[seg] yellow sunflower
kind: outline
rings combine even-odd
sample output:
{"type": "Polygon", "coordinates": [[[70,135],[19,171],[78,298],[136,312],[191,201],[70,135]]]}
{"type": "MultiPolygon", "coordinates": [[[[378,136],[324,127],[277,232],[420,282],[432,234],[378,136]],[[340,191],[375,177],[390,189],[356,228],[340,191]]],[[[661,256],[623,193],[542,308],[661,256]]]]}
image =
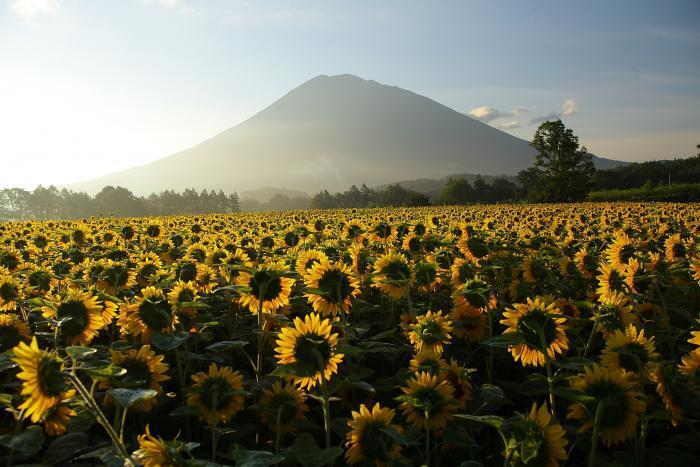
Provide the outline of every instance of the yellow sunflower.
{"type": "Polygon", "coordinates": [[[626,290],[625,272],[624,265],[622,270],[608,263],[603,263],[600,268],[600,273],[597,277],[599,285],[597,291],[601,302],[606,302],[613,295],[617,293],[624,293],[626,290]]]}
{"type": "Polygon", "coordinates": [[[236,279],[236,284],[243,287],[250,287],[250,292],[242,292],[239,301],[241,305],[248,308],[250,312],[254,314],[258,313],[260,305],[260,298],[262,298],[262,312],[272,314],[282,307],[288,305],[292,287],[295,281],[294,278],[286,277],[287,271],[285,265],[281,262],[271,262],[263,265],[253,274],[246,272],[241,272],[236,279]]]}
{"type": "Polygon", "coordinates": [[[584,368],[584,373],[570,380],[571,388],[595,399],[585,406],[580,403],[575,403],[569,407],[568,418],[584,422],[579,432],[587,431],[593,427],[594,417],[598,404],[604,404],[599,430],[603,444],[608,447],[618,444],[634,436],[636,432],[639,415],[645,411],[646,407],[641,394],[633,389],[635,382],[630,379],[630,375],[597,365],[584,368]]]}
{"type": "Polygon", "coordinates": [[[654,361],[660,356],[655,350],[653,337],[647,339],[644,335],[644,330],[638,331],[634,325],[630,325],[623,330],[618,330],[607,336],[605,347],[601,356],[601,362],[604,366],[614,370],[638,374],[641,366],[642,371],[646,372],[650,370],[654,361]]]}
{"type": "Polygon", "coordinates": [[[651,376],[652,381],[656,383],[656,392],[662,399],[665,408],[671,418],[671,424],[678,427],[683,417],[684,411],[677,399],[681,391],[687,391],[687,387],[681,388],[677,383],[680,379],[677,369],[671,362],[661,362],[655,366],[651,376]]]}
{"type": "Polygon", "coordinates": [[[170,333],[179,321],[177,314],[173,313],[170,304],[166,301],[162,290],[150,286],[141,290],[141,296],[126,302],[120,306],[120,314],[117,322],[122,334],[134,337],[140,337],[142,343],[149,343],[153,332],[170,333]]]}
{"type": "Polygon", "coordinates": [[[352,420],[347,421],[350,429],[346,435],[346,450],[345,457],[348,464],[353,465],[361,462],[373,464],[378,467],[389,465],[395,460],[401,457],[401,446],[395,442],[385,431],[392,430],[399,433],[403,431],[402,427],[392,423],[395,413],[394,409],[382,408],[378,402],[370,411],[364,404],[360,405],[359,411],[352,411],[352,420]]]}
{"type": "Polygon", "coordinates": [[[70,318],[61,324],[58,334],[65,339],[69,345],[88,345],[99,332],[103,325],[102,317],[103,313],[103,308],[97,297],[88,291],[84,292],[78,289],[69,289],[64,295],[50,297],[50,305],[42,307],[42,313],[44,317],[59,321],[68,318],[70,318]]]}
{"type": "Polygon", "coordinates": [[[238,372],[227,366],[219,367],[215,363],[211,363],[207,373],[201,372],[191,376],[195,383],[189,390],[186,404],[199,408],[201,412],[200,418],[205,421],[211,426],[215,426],[220,422],[227,423],[235,413],[241,410],[244,406],[243,387],[243,376],[238,372]]]}
{"type": "Polygon", "coordinates": [[[453,396],[457,402],[460,410],[466,410],[468,404],[472,398],[472,386],[466,369],[458,365],[457,361],[454,359],[450,359],[450,364],[445,366],[439,374],[441,380],[446,381],[453,387],[453,396]]]}
{"type": "Polygon", "coordinates": [[[378,258],[374,265],[374,269],[373,286],[379,288],[381,292],[395,299],[399,299],[404,297],[408,293],[408,289],[413,281],[414,274],[406,258],[402,253],[390,252],[378,258]]]}
{"type": "Polygon", "coordinates": [[[425,349],[417,354],[410,360],[409,368],[413,373],[424,372],[434,375],[438,375],[448,367],[447,361],[441,358],[441,354],[429,349],[425,349]]]}
{"type": "Polygon", "coordinates": [[[372,265],[370,261],[370,251],[360,243],[355,242],[350,246],[349,251],[350,257],[352,261],[352,267],[357,277],[363,278],[371,269],[372,265]]]}
{"type": "Polygon", "coordinates": [[[229,253],[223,258],[219,267],[220,273],[228,284],[233,284],[236,278],[240,273],[240,267],[252,267],[253,264],[248,255],[241,249],[237,249],[234,251],[229,253]]]}
{"type": "Polygon", "coordinates": [[[180,457],[179,452],[183,447],[181,442],[167,442],[161,438],[151,434],[149,425],[146,425],[144,434],[138,436],[137,440],[140,448],[133,453],[134,458],[144,467],[170,467],[186,465],[186,461],[180,457]]]}
{"type": "Polygon", "coordinates": [[[424,315],[416,317],[416,323],[408,326],[411,330],[408,337],[410,341],[414,346],[417,352],[421,352],[425,349],[430,350],[438,354],[443,353],[443,344],[449,344],[451,339],[452,323],[447,316],[443,316],[441,310],[435,313],[429,311],[424,315]]]}
{"type": "Polygon", "coordinates": [[[30,345],[21,342],[13,348],[13,361],[19,365],[21,371],[16,375],[22,382],[22,388],[20,394],[29,398],[18,407],[26,411],[25,415],[29,417],[33,423],[38,422],[48,410],[63,400],[68,386],[62,373],[64,368],[62,360],[55,354],[39,349],[36,338],[32,338],[30,345]]]}
{"type": "Polygon", "coordinates": [[[603,254],[604,257],[613,268],[620,271],[624,270],[625,266],[635,253],[635,248],[630,238],[625,234],[619,234],[615,239],[613,243],[607,247],[603,254]]]}
{"type": "Polygon", "coordinates": [[[401,388],[402,394],[400,407],[408,422],[412,423],[417,429],[426,428],[433,430],[442,430],[459,406],[453,396],[454,391],[451,385],[446,381],[440,381],[438,376],[434,376],[421,371],[407,381],[407,386],[401,388]]]}
{"type": "Polygon", "coordinates": [[[583,247],[578,250],[574,257],[574,260],[577,268],[583,277],[589,279],[594,277],[597,270],[597,265],[598,261],[596,257],[591,253],[587,247],[583,247]]]}
{"type": "Polygon", "coordinates": [[[566,447],[568,443],[565,430],[561,426],[552,416],[544,403],[539,407],[535,402],[528,414],[518,414],[515,420],[508,423],[505,428],[507,438],[514,437],[516,441],[525,441],[530,448],[533,444],[537,444],[536,456],[524,462],[520,452],[517,448],[522,443],[514,443],[507,447],[506,458],[506,465],[520,465],[529,464],[548,467],[557,467],[568,458],[566,447]]]}
{"type": "Polygon", "coordinates": [[[681,237],[680,232],[669,237],[664,243],[664,249],[666,261],[670,263],[682,260],[686,258],[688,251],[687,247],[683,241],[681,237]]]}
{"type": "Polygon", "coordinates": [[[298,317],[294,319],[294,327],[286,327],[281,330],[277,342],[276,357],[280,365],[290,365],[293,369],[291,379],[302,388],[311,389],[323,380],[330,380],[331,376],[337,372],[338,367],[345,355],[336,353],[338,334],[331,332],[331,323],[329,319],[321,320],[318,314],[311,313],[302,319],[298,317]]]}
{"type": "Polygon", "coordinates": [[[463,301],[455,304],[450,314],[450,318],[453,324],[452,334],[459,338],[463,339],[468,342],[478,342],[482,340],[487,331],[487,325],[486,312],[469,304],[468,302],[463,301]]]}
{"type": "Polygon", "coordinates": [[[637,320],[629,303],[624,294],[620,293],[613,293],[607,297],[605,301],[595,313],[594,318],[597,322],[598,328],[603,334],[604,337],[618,330],[622,330],[631,324],[636,324],[637,320]]]}
{"type": "Polygon", "coordinates": [[[111,295],[115,295],[123,291],[128,290],[136,285],[136,273],[126,264],[108,259],[103,261],[103,267],[96,285],[98,289],[111,295]]]}
{"type": "Polygon", "coordinates": [[[17,306],[17,302],[23,298],[23,290],[19,281],[8,274],[0,274],[0,311],[11,311],[15,310],[17,306]]]}
{"type": "Polygon", "coordinates": [[[295,265],[295,269],[298,274],[303,277],[307,274],[307,270],[316,264],[318,264],[324,261],[328,261],[328,257],[324,252],[317,250],[307,250],[301,252],[297,257],[295,265]]]}
{"type": "MultiPolygon", "coordinates": [[[[111,362],[115,365],[126,370],[125,374],[106,382],[101,383],[102,388],[111,387],[133,389],[154,389],[159,395],[164,393],[160,383],[171,378],[166,374],[169,368],[168,364],[163,361],[165,356],[156,354],[148,345],[144,345],[139,349],[129,349],[124,352],[111,350],[111,362]]],[[[136,403],[131,407],[138,412],[149,412],[157,403],[156,396],[136,403]]]]}
{"type": "Polygon", "coordinates": [[[309,409],[305,401],[306,397],[304,393],[290,382],[283,385],[276,381],[270,389],[264,389],[259,404],[261,408],[260,418],[262,422],[276,432],[279,426],[280,433],[288,433],[296,431],[298,422],[305,419],[305,414],[309,409]]]}
{"type": "Polygon", "coordinates": [[[70,400],[75,396],[75,390],[68,390],[61,396],[61,402],[47,410],[47,411],[43,418],[44,430],[48,436],[59,436],[64,434],[72,417],[76,416],[76,413],[69,405],[70,400]]]}
{"type": "Polygon", "coordinates": [[[9,313],[0,313],[0,353],[4,352],[14,347],[23,341],[26,342],[32,339],[28,325],[17,315],[9,313]]]}
{"type": "Polygon", "coordinates": [[[173,313],[181,313],[190,318],[193,318],[197,313],[197,309],[189,304],[196,302],[199,298],[197,285],[193,281],[185,282],[179,280],[168,294],[168,303],[171,305],[173,313]]]}
{"type": "Polygon", "coordinates": [[[542,341],[537,329],[542,328],[545,343],[550,359],[554,360],[558,354],[565,354],[568,349],[568,339],[566,335],[566,318],[561,315],[561,311],[552,303],[547,304],[543,299],[538,297],[533,300],[528,298],[526,303],[514,304],[514,309],[508,309],[503,313],[504,319],[499,322],[508,327],[503,334],[519,332],[522,336],[522,341],[508,348],[516,361],[521,361],[523,365],[544,366],[546,362],[545,356],[542,350],[542,341]]]}
{"type": "Polygon", "coordinates": [[[315,263],[308,269],[304,280],[307,290],[312,290],[305,295],[315,311],[325,316],[334,316],[342,312],[349,312],[353,297],[357,297],[360,293],[359,283],[352,274],[350,268],[341,262],[331,263],[326,259],[315,263]]]}

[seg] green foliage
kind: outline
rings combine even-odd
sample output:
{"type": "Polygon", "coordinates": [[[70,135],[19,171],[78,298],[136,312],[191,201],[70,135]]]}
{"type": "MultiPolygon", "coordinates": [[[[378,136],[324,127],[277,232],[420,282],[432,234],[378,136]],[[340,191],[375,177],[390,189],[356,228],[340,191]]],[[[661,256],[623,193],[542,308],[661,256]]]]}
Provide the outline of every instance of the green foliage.
{"type": "Polygon", "coordinates": [[[695,202],[700,201],[700,183],[692,184],[676,184],[653,187],[646,185],[639,188],[623,189],[612,189],[593,191],[589,193],[587,199],[590,201],[658,201],[681,202],[695,202]]]}
{"type": "Polygon", "coordinates": [[[565,127],[561,120],[543,122],[538,128],[533,138],[532,145],[537,151],[535,158],[534,167],[520,173],[519,180],[525,187],[528,199],[538,202],[566,202],[584,200],[588,191],[592,175],[595,171],[591,156],[584,147],[579,145],[578,138],[573,134],[572,130],[565,127]]]}
{"type": "Polygon", "coordinates": [[[429,197],[421,193],[405,189],[398,184],[390,185],[382,190],[375,190],[370,188],[363,184],[360,189],[353,185],[348,191],[330,194],[326,189],[314,196],[311,202],[311,207],[317,209],[327,209],[361,207],[404,207],[425,206],[430,204],[429,197]]]}
{"type": "Polygon", "coordinates": [[[592,189],[596,191],[605,190],[638,188],[644,186],[651,188],[655,186],[668,185],[669,177],[672,184],[689,184],[700,183],[700,155],[687,158],[668,160],[657,160],[638,163],[632,163],[610,169],[596,171],[592,178],[592,189]]]}

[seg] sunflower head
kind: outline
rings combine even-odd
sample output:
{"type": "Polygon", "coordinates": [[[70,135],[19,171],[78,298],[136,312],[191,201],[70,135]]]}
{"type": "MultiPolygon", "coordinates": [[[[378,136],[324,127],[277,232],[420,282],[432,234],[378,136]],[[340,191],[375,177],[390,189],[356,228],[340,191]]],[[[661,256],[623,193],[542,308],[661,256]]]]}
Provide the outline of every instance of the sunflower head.
{"type": "Polygon", "coordinates": [[[301,387],[312,388],[324,379],[329,380],[332,375],[337,372],[338,365],[342,361],[343,355],[336,353],[335,349],[337,344],[338,334],[332,332],[331,322],[327,319],[323,320],[316,314],[308,314],[304,319],[294,318],[294,327],[286,327],[281,330],[277,342],[276,357],[280,365],[284,365],[289,372],[289,376],[301,387]]]}
{"type": "Polygon", "coordinates": [[[243,376],[238,372],[227,366],[220,367],[212,362],[207,373],[201,372],[191,376],[195,384],[190,389],[187,399],[187,404],[199,408],[201,412],[200,418],[204,420],[211,426],[215,426],[220,422],[227,423],[234,414],[242,409],[244,404],[243,389],[243,376]]]}
{"type": "Polygon", "coordinates": [[[243,272],[236,278],[236,283],[243,287],[249,287],[251,291],[242,293],[239,301],[243,306],[247,306],[251,313],[257,313],[261,307],[264,313],[275,313],[280,307],[288,305],[292,287],[295,281],[293,278],[289,277],[285,265],[281,262],[272,262],[266,264],[261,267],[254,273],[243,272]]]}
{"type": "Polygon", "coordinates": [[[580,431],[585,431],[593,427],[594,417],[599,404],[603,404],[599,430],[603,444],[609,447],[624,441],[635,435],[639,415],[645,411],[646,406],[641,394],[633,389],[634,383],[627,374],[600,366],[595,365],[591,367],[586,367],[584,373],[574,378],[569,382],[572,388],[579,391],[591,399],[586,405],[575,403],[569,407],[568,418],[578,420],[583,423],[580,431]]]}
{"type": "Polygon", "coordinates": [[[443,353],[443,344],[448,344],[451,340],[452,323],[447,316],[443,316],[441,311],[435,312],[429,311],[424,315],[418,316],[415,324],[410,325],[411,332],[409,334],[409,339],[419,353],[424,349],[430,350],[438,354],[443,353]]]}
{"type": "Polygon", "coordinates": [[[442,430],[459,406],[453,396],[454,390],[447,381],[440,381],[438,376],[433,376],[424,372],[414,374],[407,382],[407,386],[401,388],[404,394],[398,398],[402,401],[400,406],[408,421],[418,429],[427,428],[431,430],[442,430]]]}
{"type": "Polygon", "coordinates": [[[565,437],[565,431],[561,426],[551,415],[544,404],[538,408],[536,402],[528,413],[520,413],[505,422],[503,431],[507,441],[505,455],[507,465],[535,465],[551,467],[555,467],[568,458],[566,448],[568,442],[565,437]]]}
{"type": "Polygon", "coordinates": [[[166,441],[161,438],[151,434],[149,425],[146,425],[144,434],[138,436],[137,440],[140,448],[133,453],[134,458],[145,467],[154,467],[175,466],[188,465],[192,462],[189,461],[190,457],[187,447],[183,442],[178,440],[166,441]]]}
{"type": "Polygon", "coordinates": [[[352,411],[352,420],[347,421],[350,430],[346,435],[346,450],[345,457],[349,465],[353,465],[361,462],[380,466],[387,465],[401,456],[401,448],[387,432],[392,431],[400,434],[403,430],[401,426],[392,423],[395,414],[394,410],[382,407],[377,402],[371,410],[362,403],[358,411],[352,411]]]}
{"type": "MultiPolygon", "coordinates": [[[[100,386],[104,388],[109,387],[135,389],[153,389],[159,394],[163,393],[160,383],[171,378],[166,375],[169,368],[164,361],[164,355],[158,355],[146,344],[137,349],[129,349],[124,352],[112,350],[111,363],[127,371],[123,375],[115,377],[100,386]]],[[[140,412],[148,412],[156,405],[157,401],[155,397],[140,402],[134,403],[133,409],[140,412]]]]}
{"type": "Polygon", "coordinates": [[[305,281],[306,287],[309,291],[306,296],[316,312],[326,315],[335,315],[341,312],[348,312],[352,302],[352,298],[358,296],[360,292],[359,282],[353,276],[349,267],[340,262],[333,264],[325,260],[313,264],[311,268],[307,270],[305,281]]]}
{"type": "Polygon", "coordinates": [[[618,330],[613,333],[608,335],[601,359],[603,365],[609,368],[620,371],[638,374],[642,372],[646,373],[653,363],[660,355],[655,351],[654,338],[646,338],[644,334],[644,330],[638,331],[635,326],[631,324],[623,330],[618,330]]]}
{"type": "Polygon", "coordinates": [[[59,322],[59,335],[67,342],[72,345],[88,345],[103,326],[103,306],[99,303],[98,298],[88,291],[84,292],[78,289],[70,289],[62,296],[51,297],[51,304],[42,308],[43,316],[59,322]]]}
{"type": "Polygon", "coordinates": [[[1,353],[13,348],[21,342],[26,342],[30,340],[31,336],[29,326],[17,315],[9,313],[0,313],[0,353],[1,353]]]}
{"type": "Polygon", "coordinates": [[[296,422],[305,419],[305,414],[309,409],[305,401],[306,396],[301,390],[297,388],[290,382],[283,385],[276,381],[270,389],[263,389],[263,393],[260,400],[261,413],[260,414],[261,420],[273,430],[283,433],[293,432],[297,430],[296,422]]]}
{"type": "Polygon", "coordinates": [[[414,280],[414,273],[406,258],[402,253],[390,252],[377,259],[374,265],[374,269],[373,286],[379,288],[381,292],[393,298],[398,299],[402,298],[408,293],[408,289],[414,280]]]}
{"type": "Polygon", "coordinates": [[[22,382],[22,388],[20,392],[23,396],[27,396],[27,400],[18,407],[26,410],[25,414],[36,424],[46,413],[50,409],[54,407],[63,399],[68,386],[63,373],[63,361],[56,355],[40,349],[34,337],[29,345],[21,342],[12,350],[14,356],[12,360],[19,365],[21,371],[16,375],[22,382]]]}

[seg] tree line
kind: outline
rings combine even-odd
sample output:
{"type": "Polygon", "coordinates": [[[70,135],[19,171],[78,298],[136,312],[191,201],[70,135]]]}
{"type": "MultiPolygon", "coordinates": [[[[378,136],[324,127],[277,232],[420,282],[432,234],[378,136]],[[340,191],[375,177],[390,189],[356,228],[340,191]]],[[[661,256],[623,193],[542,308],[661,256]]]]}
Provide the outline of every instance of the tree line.
{"type": "Polygon", "coordinates": [[[32,192],[21,188],[9,188],[0,190],[0,220],[21,220],[34,219],[38,220],[84,218],[94,216],[110,216],[131,217],[163,215],[218,213],[230,213],[240,211],[238,193],[226,194],[222,191],[186,189],[181,193],[170,190],[154,193],[146,197],[134,195],[130,190],[122,187],[107,186],[94,196],[64,188],[60,190],[54,186],[44,187],[40,185],[32,192]]]}
{"type": "Polygon", "coordinates": [[[360,188],[353,184],[349,190],[332,194],[324,190],[314,196],[311,201],[311,207],[317,209],[322,209],[376,207],[408,207],[429,205],[430,201],[429,197],[421,193],[406,189],[397,184],[391,185],[382,190],[373,189],[366,186],[366,184],[362,184],[360,188]]]}

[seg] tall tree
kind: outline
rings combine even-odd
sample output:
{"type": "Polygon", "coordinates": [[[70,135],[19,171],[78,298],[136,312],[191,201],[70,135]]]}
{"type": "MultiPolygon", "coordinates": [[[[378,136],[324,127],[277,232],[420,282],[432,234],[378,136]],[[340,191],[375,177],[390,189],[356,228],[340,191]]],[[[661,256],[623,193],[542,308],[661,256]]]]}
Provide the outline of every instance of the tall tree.
{"type": "Polygon", "coordinates": [[[531,198],[535,201],[557,202],[564,201],[576,201],[584,199],[589,190],[592,176],[595,171],[591,156],[584,146],[580,146],[578,138],[573,134],[572,130],[565,127],[561,120],[543,122],[538,128],[531,144],[537,151],[534,164],[534,170],[528,169],[527,174],[522,174],[521,180],[528,179],[534,186],[526,187],[531,198]]]}

